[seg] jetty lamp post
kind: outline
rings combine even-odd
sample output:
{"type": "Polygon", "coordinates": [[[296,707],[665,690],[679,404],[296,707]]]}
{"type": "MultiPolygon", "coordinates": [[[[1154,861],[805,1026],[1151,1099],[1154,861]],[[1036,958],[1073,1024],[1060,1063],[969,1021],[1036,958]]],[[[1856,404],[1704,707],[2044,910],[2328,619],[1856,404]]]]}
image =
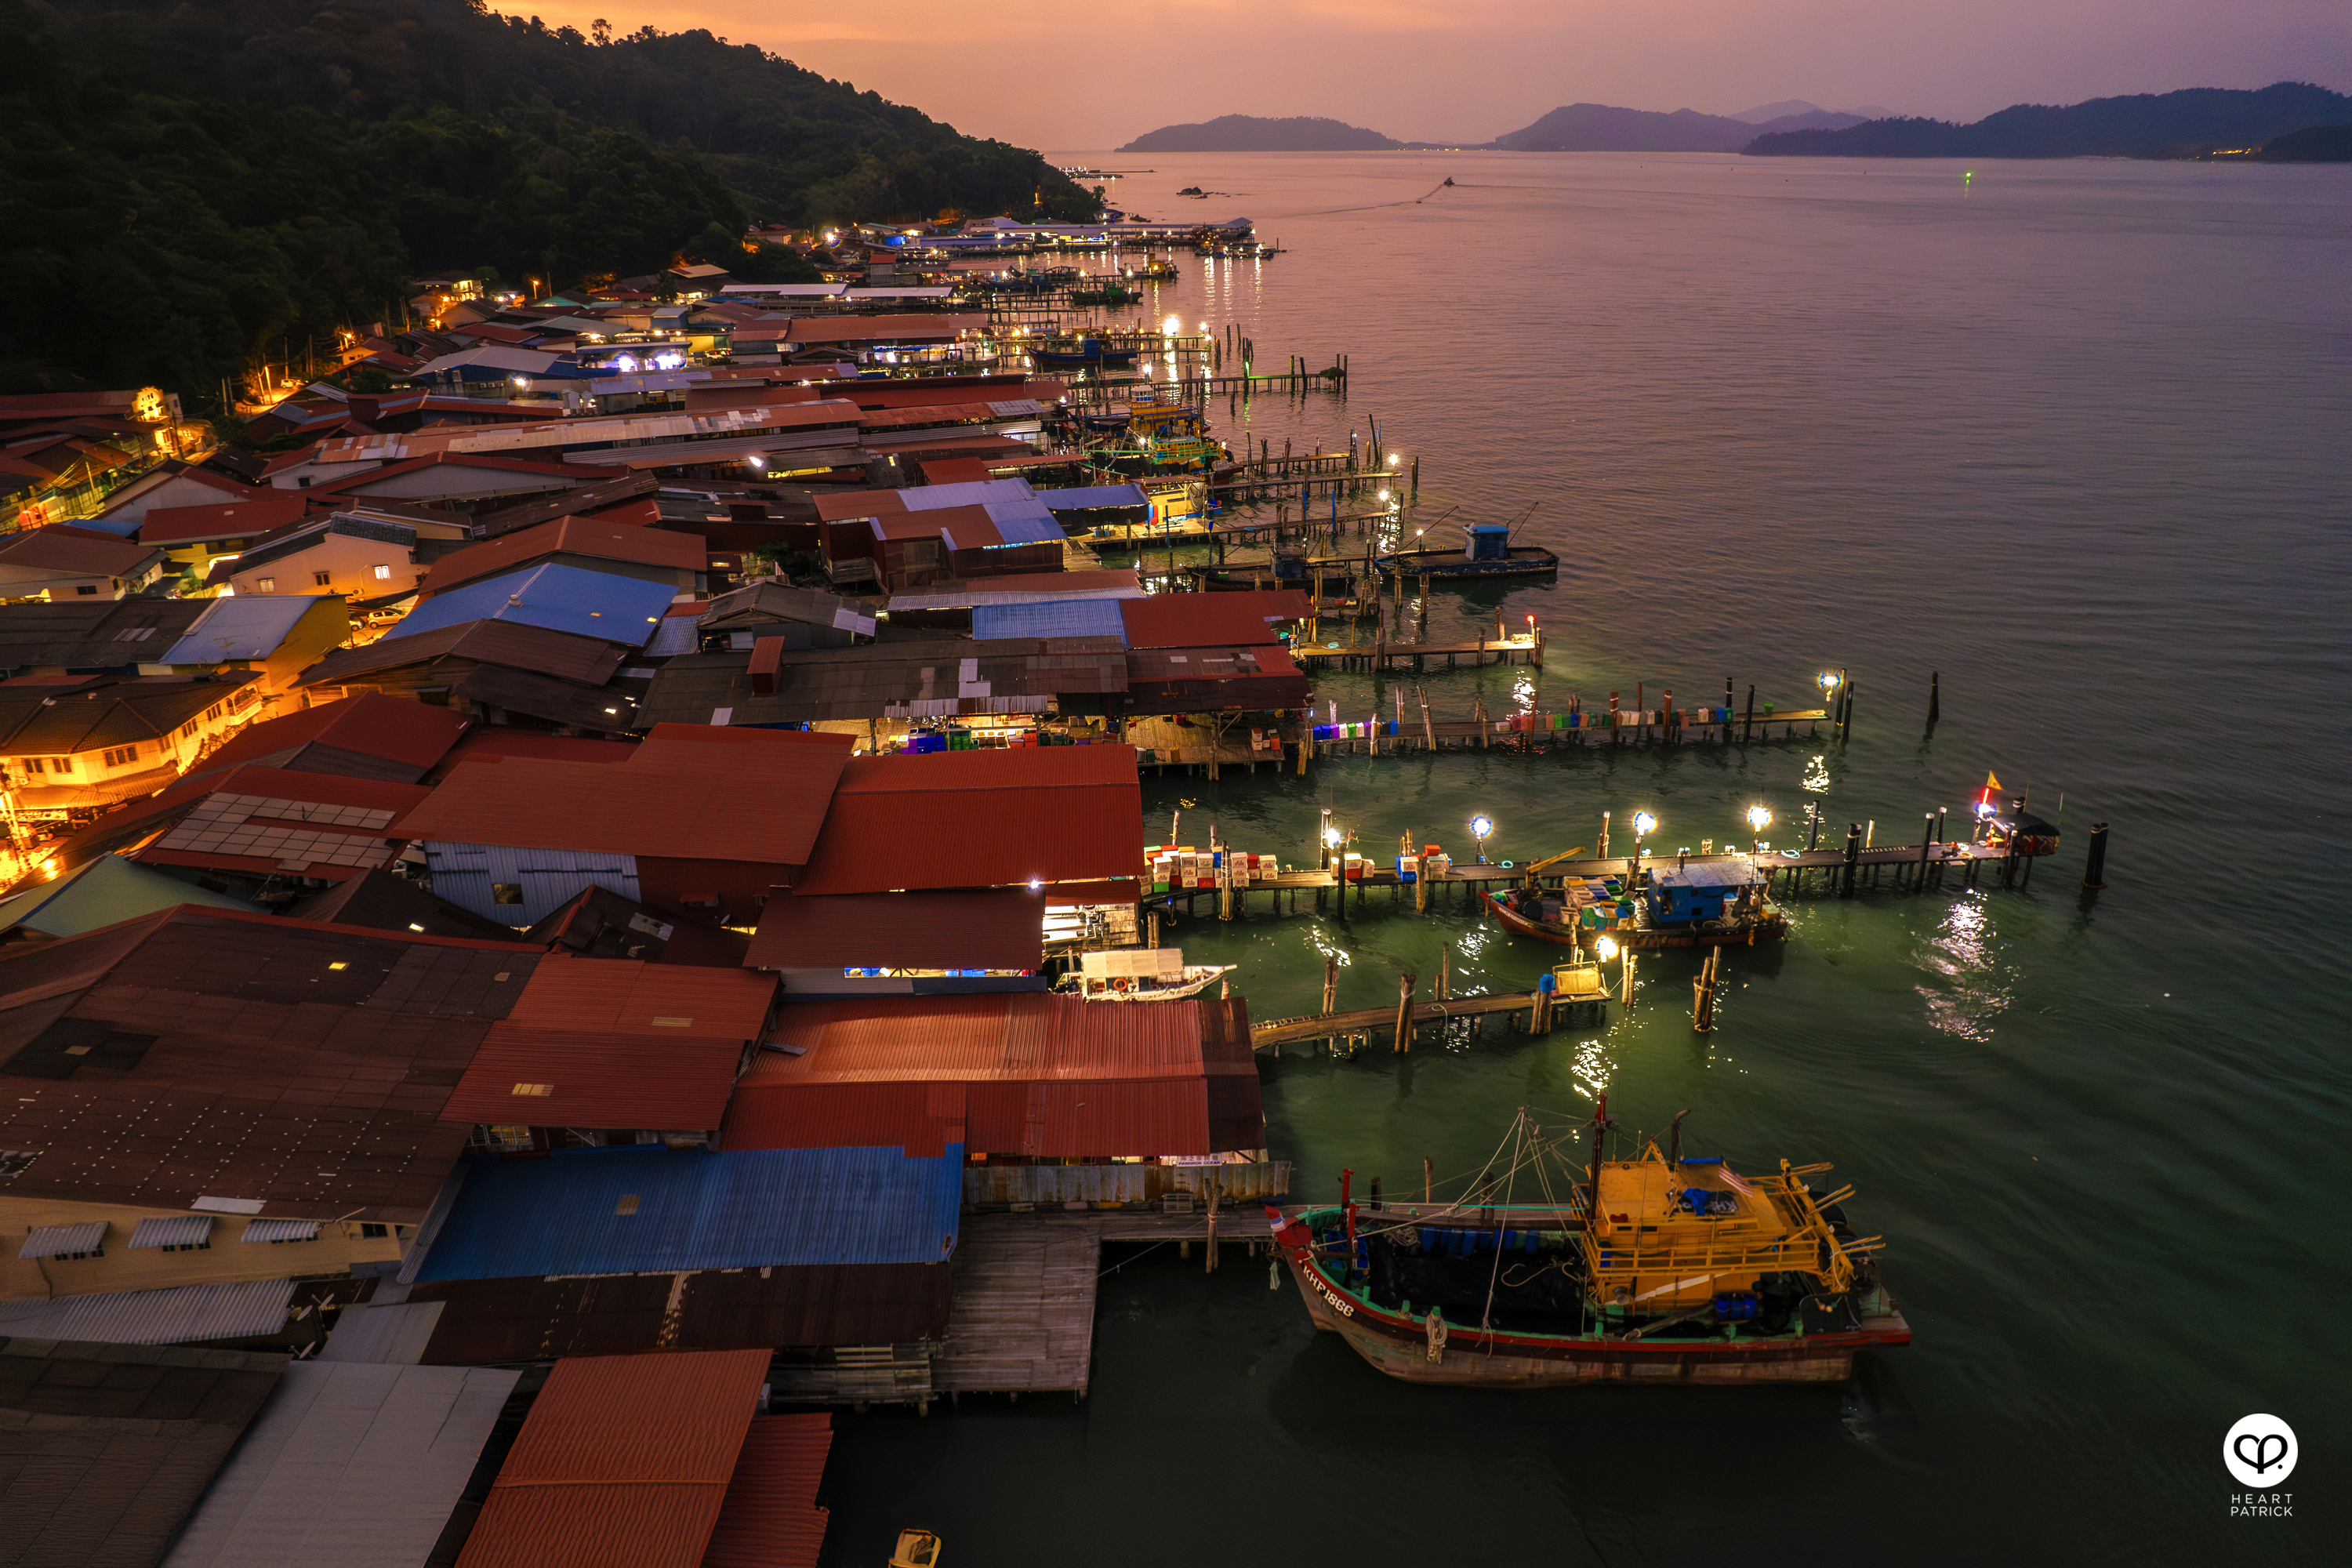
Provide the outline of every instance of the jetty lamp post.
{"type": "MultiPolygon", "coordinates": [[[[1613,938],[1604,933],[1599,936],[1595,943],[1594,953],[1598,963],[1602,964],[1620,957],[1620,946],[1613,938]]],[[[1622,968],[1621,964],[1621,988],[1622,984],[1622,968]]]]}
{"type": "Polygon", "coordinates": [[[1747,819],[1751,828],[1751,855],[1760,853],[1760,833],[1772,820],[1769,809],[1760,804],[1750,806],[1747,813],[1747,819]]]}
{"type": "Polygon", "coordinates": [[[1643,839],[1657,826],[1657,820],[1653,814],[1643,811],[1636,814],[1633,819],[1635,837],[1632,869],[1627,885],[1628,892],[1637,890],[1640,884],[1643,839]]]}
{"type": "Polygon", "coordinates": [[[1493,830],[1493,823],[1489,817],[1482,814],[1474,817],[1469,825],[1476,841],[1477,852],[1477,862],[1482,865],[1487,863],[1484,847],[1486,840],[1493,830]]]}

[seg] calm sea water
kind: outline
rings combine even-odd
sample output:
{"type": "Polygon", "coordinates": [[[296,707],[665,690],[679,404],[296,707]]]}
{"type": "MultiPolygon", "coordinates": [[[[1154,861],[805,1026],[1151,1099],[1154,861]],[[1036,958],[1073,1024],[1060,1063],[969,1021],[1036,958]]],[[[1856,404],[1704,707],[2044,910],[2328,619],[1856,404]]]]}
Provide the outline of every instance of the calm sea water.
{"type": "MultiPolygon", "coordinates": [[[[1468,817],[1494,816],[1493,857],[1524,859],[1593,842],[1601,813],[1655,812],[1665,848],[1741,837],[1746,806],[1768,805],[1785,845],[1806,802],[1913,843],[1924,811],[1961,807],[1990,768],[2066,833],[2028,887],[1801,901],[1782,947],[1730,952],[1732,992],[1710,1037],[1688,1026],[1690,957],[1654,956],[1632,1016],[1538,1040],[1500,1028],[1350,1060],[1294,1053],[1263,1067],[1270,1142],[1308,1198],[1334,1197],[1343,1164],[1391,1186],[1478,1166],[1520,1106],[1565,1124],[1603,1088],[1629,1131],[1689,1110],[1688,1145],[1751,1163],[1833,1159],[1917,1336],[1841,1389],[1485,1393],[1415,1389],[1375,1374],[1255,1268],[1140,1256],[1105,1280],[1089,1399],[843,1418],[829,1563],[878,1563],[901,1522],[940,1530],[958,1568],[1037,1563],[1779,1563],[1868,1552],[1888,1562],[2315,1561],[2341,1550],[2352,1374],[2340,1321],[2352,1294],[2347,1197],[2347,536],[2352,437],[2352,169],[2084,163],[1956,164],[1613,155],[1171,156],[1055,155],[1157,173],[1119,183],[1120,204],[1157,217],[1250,216],[1289,253],[1262,263],[1183,265],[1154,312],[1247,331],[1265,366],[1351,355],[1352,395],[1220,409],[1220,433],[1328,446],[1380,418],[1389,448],[1423,458],[1420,516],[1514,517],[1564,560],[1557,584],[1438,594],[1433,637],[1534,612],[1551,628],[1549,666],[1425,676],[1439,712],[1672,690],[1685,702],[1750,684],[1784,707],[1811,705],[1820,670],[1850,669],[1858,693],[1851,742],[1338,761],[1292,775],[1146,783],[1147,826],[1306,859],[1324,805],[1382,853],[1403,833],[1469,854],[1468,817]],[[2286,1418],[2302,1440],[2293,1521],[2231,1521],[2222,1436],[2254,1411],[2286,1418]],[[2106,890],[2081,889],[2085,829],[2114,824],[2106,890]],[[1922,736],[1929,673],[1942,675],[1942,724],[1922,736]]],[[[1424,917],[1379,902],[1353,922],[1256,913],[1171,929],[1192,959],[1234,963],[1257,1016],[1312,1011],[1327,952],[1342,959],[1342,1005],[1376,1005],[1452,942],[1461,984],[1523,990],[1555,955],[1451,907],[1424,917]]],[[[1391,686],[1354,676],[1318,683],[1350,717],[1391,710],[1391,686]]]]}

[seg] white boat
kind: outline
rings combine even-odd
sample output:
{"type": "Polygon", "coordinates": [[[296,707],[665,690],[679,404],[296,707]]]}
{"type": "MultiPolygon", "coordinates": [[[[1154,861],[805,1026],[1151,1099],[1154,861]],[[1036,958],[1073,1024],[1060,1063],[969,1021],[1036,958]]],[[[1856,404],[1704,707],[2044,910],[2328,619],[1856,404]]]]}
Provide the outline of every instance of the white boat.
{"type": "Polygon", "coordinates": [[[1162,948],[1083,952],[1079,973],[1064,977],[1057,989],[1094,1001],[1118,1002],[1174,1000],[1197,995],[1209,984],[1232,973],[1235,965],[1185,965],[1181,949],[1162,948]]]}

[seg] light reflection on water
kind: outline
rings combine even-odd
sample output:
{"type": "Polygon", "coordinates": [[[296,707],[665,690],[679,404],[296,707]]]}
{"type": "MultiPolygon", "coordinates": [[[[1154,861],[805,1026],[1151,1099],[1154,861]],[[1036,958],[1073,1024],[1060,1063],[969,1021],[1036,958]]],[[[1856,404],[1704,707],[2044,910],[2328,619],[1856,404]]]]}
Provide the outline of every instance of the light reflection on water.
{"type": "Polygon", "coordinates": [[[1952,905],[1937,931],[1922,943],[1914,960],[1921,970],[1936,979],[1914,987],[1925,1004],[1929,1025],[1946,1034],[1973,1041],[1990,1039],[1995,1019],[2010,1005],[2010,988],[1995,957],[2000,945],[1994,933],[1988,893],[1981,889],[1963,893],[1952,905]]]}

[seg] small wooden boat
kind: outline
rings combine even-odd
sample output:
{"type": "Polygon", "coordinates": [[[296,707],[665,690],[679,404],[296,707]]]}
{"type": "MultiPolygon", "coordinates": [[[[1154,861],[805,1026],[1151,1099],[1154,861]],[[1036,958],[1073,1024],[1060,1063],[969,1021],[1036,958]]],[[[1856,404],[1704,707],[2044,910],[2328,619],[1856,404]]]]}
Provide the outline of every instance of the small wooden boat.
{"type": "Polygon", "coordinates": [[[918,1528],[908,1528],[900,1530],[887,1568],[939,1568],[942,1542],[936,1533],[918,1528]]]}
{"type": "Polygon", "coordinates": [[[1177,1000],[1192,996],[1233,972],[1235,965],[1185,965],[1180,948],[1082,952],[1080,971],[1061,980],[1055,990],[1096,1002],[1143,1002],[1177,1000]]]}
{"type": "Polygon", "coordinates": [[[1759,883],[1742,906],[1718,897],[1713,911],[1705,917],[1678,921],[1671,918],[1672,900],[1654,903],[1648,890],[1629,900],[1617,896],[1578,896],[1588,889],[1564,887],[1556,898],[1526,888],[1486,893],[1487,910],[1506,930],[1543,942],[1590,951],[1604,935],[1631,951],[1747,944],[1784,939],[1788,931],[1787,919],[1765,897],[1759,883]],[[1582,913],[1588,907],[1608,914],[1604,923],[1586,924],[1582,913]],[[1620,913],[1627,901],[1634,907],[1630,918],[1620,913]],[[1658,918],[1655,909],[1669,910],[1669,918],[1658,918]]]}
{"type": "Polygon", "coordinates": [[[1336,1332],[1378,1370],[1403,1381],[1473,1386],[1559,1386],[1603,1381],[1754,1384],[1845,1381],[1860,1351],[1908,1344],[1911,1331],[1880,1279],[1877,1237],[1856,1237],[1840,1205],[1852,1189],[1819,1192],[1806,1182],[1832,1167],[1780,1163],[1772,1173],[1740,1175],[1723,1158],[1683,1158],[1678,1116],[1664,1151],[1650,1140],[1631,1161],[1604,1158],[1611,1121],[1602,1099],[1590,1125],[1589,1156],[1580,1168],[1571,1144],[1552,1140],[1522,1111],[1507,1153],[1456,1200],[1366,1207],[1350,1200],[1343,1175],[1341,1203],[1286,1214],[1268,1206],[1275,1241],[1318,1329],[1336,1332]],[[1512,1192],[1556,1191],[1563,1176],[1572,1188],[1567,1203],[1517,1204],[1512,1192]]]}

